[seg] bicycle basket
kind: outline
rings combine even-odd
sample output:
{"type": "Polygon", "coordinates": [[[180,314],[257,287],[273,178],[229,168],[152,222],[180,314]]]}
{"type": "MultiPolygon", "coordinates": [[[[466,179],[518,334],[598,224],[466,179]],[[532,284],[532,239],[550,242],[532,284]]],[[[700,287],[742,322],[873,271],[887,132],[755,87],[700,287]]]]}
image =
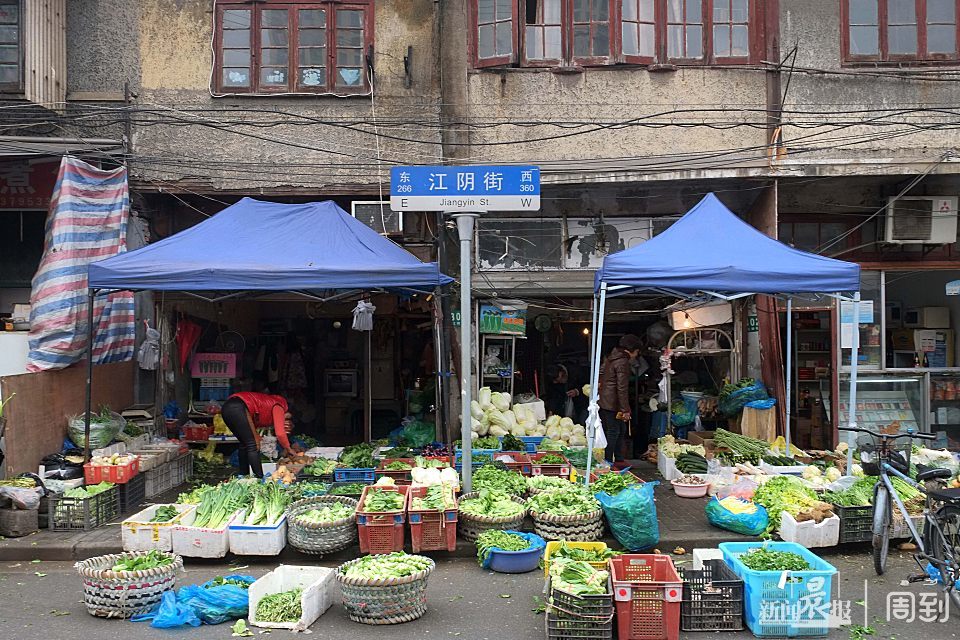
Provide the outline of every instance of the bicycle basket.
{"type": "Polygon", "coordinates": [[[865,451],[861,449],[859,453],[859,457],[861,466],[865,475],[870,476],[878,476],[880,472],[876,453],[873,451],[865,451]]]}

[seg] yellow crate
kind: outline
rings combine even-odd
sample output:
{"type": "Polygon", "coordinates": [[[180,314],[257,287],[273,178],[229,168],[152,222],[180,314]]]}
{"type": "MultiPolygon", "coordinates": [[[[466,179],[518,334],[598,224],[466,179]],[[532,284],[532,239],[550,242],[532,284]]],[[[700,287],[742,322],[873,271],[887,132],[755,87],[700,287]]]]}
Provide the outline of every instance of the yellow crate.
{"type": "MultiPolygon", "coordinates": [[[[549,541],[544,552],[544,572],[545,576],[549,577],[550,556],[562,545],[566,545],[569,548],[581,549],[589,551],[604,551],[608,548],[606,543],[602,542],[553,541],[549,541]]],[[[590,562],[589,564],[597,570],[607,570],[608,561],[590,562]]]]}

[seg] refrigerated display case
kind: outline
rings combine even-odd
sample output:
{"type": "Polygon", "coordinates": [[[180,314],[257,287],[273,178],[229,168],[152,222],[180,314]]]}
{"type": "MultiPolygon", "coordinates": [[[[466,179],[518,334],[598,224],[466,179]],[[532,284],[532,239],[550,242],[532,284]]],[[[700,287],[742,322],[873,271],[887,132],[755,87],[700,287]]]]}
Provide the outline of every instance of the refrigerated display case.
{"type": "MultiPolygon", "coordinates": [[[[855,414],[858,426],[878,431],[888,428],[892,425],[898,425],[901,430],[911,428],[919,432],[929,431],[923,418],[925,414],[925,375],[910,375],[892,374],[862,376],[858,378],[856,406],[855,414]]],[[[841,377],[839,386],[840,394],[838,400],[839,424],[846,424],[849,413],[849,377],[841,377]]]]}
{"type": "Polygon", "coordinates": [[[928,399],[929,403],[929,431],[938,436],[938,440],[934,442],[931,446],[938,448],[947,448],[955,451],[960,449],[960,372],[940,373],[930,372],[930,378],[928,399]]]}

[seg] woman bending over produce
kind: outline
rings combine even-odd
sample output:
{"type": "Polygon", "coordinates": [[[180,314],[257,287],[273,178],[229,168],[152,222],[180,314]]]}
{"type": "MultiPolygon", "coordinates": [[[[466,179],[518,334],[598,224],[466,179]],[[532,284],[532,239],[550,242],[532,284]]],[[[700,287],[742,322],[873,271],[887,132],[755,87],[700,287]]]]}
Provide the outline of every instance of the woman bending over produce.
{"type": "Polygon", "coordinates": [[[251,472],[259,478],[263,477],[263,469],[260,461],[258,429],[265,428],[272,428],[285,455],[293,455],[288,438],[288,433],[292,431],[292,419],[288,409],[287,401],[281,396],[254,392],[240,392],[229,397],[222,407],[221,416],[229,430],[239,440],[239,475],[246,475],[251,472]]]}

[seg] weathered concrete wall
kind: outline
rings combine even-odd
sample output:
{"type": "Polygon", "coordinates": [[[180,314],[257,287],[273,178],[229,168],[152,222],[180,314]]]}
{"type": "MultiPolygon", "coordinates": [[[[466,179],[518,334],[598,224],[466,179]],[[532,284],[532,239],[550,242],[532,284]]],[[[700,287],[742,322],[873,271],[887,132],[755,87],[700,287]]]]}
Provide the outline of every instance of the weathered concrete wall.
{"type": "MultiPolygon", "coordinates": [[[[788,110],[827,112],[823,115],[788,115],[785,130],[787,146],[793,151],[806,150],[799,159],[809,163],[836,159],[839,165],[848,160],[893,159],[899,161],[928,161],[936,159],[943,151],[956,146],[956,132],[945,130],[919,130],[914,125],[928,125],[953,119],[938,114],[911,111],[945,105],[953,108],[960,100],[960,84],[935,78],[937,69],[957,72],[955,67],[915,68],[876,68],[843,66],[841,59],[841,41],[842,29],[838,3],[819,0],[780,0],[781,48],[785,57],[796,47],[796,70],[790,79],[785,106],[788,110]],[[921,71],[927,79],[908,79],[905,74],[921,71]],[[855,124],[873,118],[873,124],[838,128],[840,124],[855,124]]],[[[783,82],[786,87],[788,69],[792,63],[788,59],[783,82]]]]}
{"type": "Polygon", "coordinates": [[[79,92],[116,93],[122,96],[125,82],[129,82],[132,91],[139,87],[140,69],[138,34],[142,3],[125,0],[70,0],[67,4],[67,72],[68,94],[79,92]]]}

